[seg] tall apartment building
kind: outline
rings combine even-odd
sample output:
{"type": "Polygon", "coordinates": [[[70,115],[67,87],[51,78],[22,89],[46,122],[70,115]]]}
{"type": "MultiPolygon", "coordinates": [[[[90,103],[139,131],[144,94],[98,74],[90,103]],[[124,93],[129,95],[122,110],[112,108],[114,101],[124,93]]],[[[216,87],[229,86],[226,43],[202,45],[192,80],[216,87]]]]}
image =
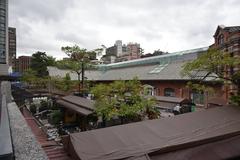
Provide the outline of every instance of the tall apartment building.
{"type": "Polygon", "coordinates": [[[120,40],[118,40],[116,41],[114,46],[116,46],[116,51],[117,57],[120,57],[122,54],[122,41],[120,40]]]}
{"type": "MultiPolygon", "coordinates": [[[[227,52],[233,57],[240,57],[240,26],[230,26],[226,27],[222,25],[220,26],[218,26],[214,36],[215,43],[211,46],[214,47],[223,51],[227,52]]],[[[224,90],[226,100],[227,98],[228,100],[230,95],[235,93],[236,91],[236,86],[232,85],[228,86],[224,86],[223,90],[224,90]]],[[[239,70],[239,67],[234,67],[236,68],[225,66],[225,75],[226,77],[232,75],[238,70],[239,70]]]]}
{"type": "Polygon", "coordinates": [[[123,47],[122,42],[121,40],[117,40],[114,45],[106,49],[106,55],[109,56],[114,56],[118,57],[122,55],[123,50],[122,47],[123,47]]]}
{"type": "Polygon", "coordinates": [[[0,0],[0,75],[7,75],[8,73],[8,0],[0,0]]]}
{"type": "Polygon", "coordinates": [[[9,41],[8,40],[9,46],[9,66],[12,66],[13,65],[13,61],[16,57],[16,28],[9,27],[8,29],[9,41]]]}

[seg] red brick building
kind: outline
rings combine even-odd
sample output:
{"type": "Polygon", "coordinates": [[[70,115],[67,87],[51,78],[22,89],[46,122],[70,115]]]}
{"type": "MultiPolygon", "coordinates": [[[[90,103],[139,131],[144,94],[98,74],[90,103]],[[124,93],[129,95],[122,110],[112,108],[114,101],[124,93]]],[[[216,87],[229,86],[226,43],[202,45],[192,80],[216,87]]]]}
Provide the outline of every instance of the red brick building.
{"type": "MultiPolygon", "coordinates": [[[[210,47],[214,47],[230,54],[231,57],[240,57],[240,26],[230,26],[226,27],[222,25],[220,26],[218,26],[216,31],[214,35],[214,39],[215,41],[213,45],[210,47]]],[[[228,100],[230,95],[233,94],[235,94],[237,89],[236,86],[232,85],[228,86],[223,86],[222,90],[224,91],[224,97],[227,101],[228,100]]],[[[225,76],[227,77],[234,74],[237,71],[239,71],[239,67],[235,67],[235,68],[226,66],[224,70],[225,72],[225,76]]]]}
{"type": "Polygon", "coordinates": [[[140,49],[140,44],[136,43],[130,43],[127,45],[128,55],[129,57],[128,58],[129,60],[138,59],[139,59],[141,55],[140,51],[141,47],[140,49]]]}
{"type": "MultiPolygon", "coordinates": [[[[190,77],[182,77],[181,74],[182,66],[188,61],[194,60],[201,54],[207,51],[209,47],[206,48],[201,48],[171,53],[164,55],[139,59],[100,66],[98,70],[86,71],[86,75],[88,80],[97,82],[102,83],[108,83],[117,80],[130,80],[136,77],[148,88],[148,93],[152,95],[167,96],[177,97],[182,98],[190,98],[196,103],[205,103],[206,97],[217,97],[225,100],[229,100],[230,94],[236,93],[236,86],[231,85],[228,87],[224,86],[224,84],[208,77],[204,83],[214,88],[214,95],[208,95],[200,94],[186,87],[187,82],[192,81],[198,82],[198,79],[193,79],[190,77]]],[[[215,42],[210,47],[214,47],[220,49],[229,53],[233,57],[240,57],[240,26],[229,26],[231,27],[218,26],[216,31],[214,35],[215,42]]],[[[49,68],[49,72],[51,76],[65,76],[66,72],[61,71],[55,68],[49,68]]],[[[234,73],[239,70],[239,68],[225,67],[226,75],[227,76],[234,73]]],[[[78,78],[76,75],[71,74],[71,78],[74,80],[78,78]]],[[[200,75],[201,78],[205,75],[200,75]]]]}
{"type": "Polygon", "coordinates": [[[27,70],[30,69],[31,60],[31,56],[19,56],[17,60],[16,58],[14,61],[14,71],[16,72],[20,72],[22,73],[27,70]]]}
{"type": "MultiPolygon", "coordinates": [[[[197,58],[201,54],[207,51],[208,47],[205,48],[201,48],[171,53],[164,55],[157,56],[145,58],[122,62],[104,65],[99,66],[97,70],[89,70],[85,72],[85,75],[89,81],[94,81],[97,83],[108,83],[117,80],[131,80],[136,77],[140,80],[144,87],[147,91],[149,95],[167,96],[192,99],[195,103],[200,104],[204,104],[204,100],[205,94],[193,91],[186,87],[188,81],[199,81],[199,79],[193,79],[190,77],[182,77],[181,74],[182,67],[186,62],[197,58]]],[[[48,69],[50,76],[60,76],[64,77],[67,72],[69,72],[72,80],[77,80],[77,75],[76,75],[68,71],[59,70],[59,69],[52,67],[48,67],[48,69]]],[[[213,79],[209,78],[204,83],[213,86],[215,94],[210,96],[216,96],[221,97],[223,94],[221,90],[222,84],[217,82],[213,79]]]]}

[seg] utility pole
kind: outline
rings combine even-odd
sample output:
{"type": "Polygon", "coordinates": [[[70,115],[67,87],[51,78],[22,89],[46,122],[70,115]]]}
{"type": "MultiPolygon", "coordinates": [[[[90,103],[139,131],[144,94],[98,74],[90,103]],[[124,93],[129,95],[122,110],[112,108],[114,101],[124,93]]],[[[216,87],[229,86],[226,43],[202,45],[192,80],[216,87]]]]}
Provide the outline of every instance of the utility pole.
{"type": "Polygon", "coordinates": [[[84,94],[84,60],[83,59],[81,65],[82,65],[81,69],[82,75],[82,83],[81,81],[82,85],[81,83],[82,87],[82,97],[84,94]]]}
{"type": "Polygon", "coordinates": [[[80,73],[78,71],[77,75],[78,73],[78,96],[80,94],[81,90],[80,77],[80,73]]]}

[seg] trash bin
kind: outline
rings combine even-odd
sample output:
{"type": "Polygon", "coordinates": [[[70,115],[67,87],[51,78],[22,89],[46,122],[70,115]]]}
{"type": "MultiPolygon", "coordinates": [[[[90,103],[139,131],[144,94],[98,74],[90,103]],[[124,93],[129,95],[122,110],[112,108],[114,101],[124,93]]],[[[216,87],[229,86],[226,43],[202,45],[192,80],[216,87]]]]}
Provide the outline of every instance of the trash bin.
{"type": "Polygon", "coordinates": [[[194,112],[196,110],[196,106],[197,105],[193,104],[191,106],[191,112],[194,112]]]}

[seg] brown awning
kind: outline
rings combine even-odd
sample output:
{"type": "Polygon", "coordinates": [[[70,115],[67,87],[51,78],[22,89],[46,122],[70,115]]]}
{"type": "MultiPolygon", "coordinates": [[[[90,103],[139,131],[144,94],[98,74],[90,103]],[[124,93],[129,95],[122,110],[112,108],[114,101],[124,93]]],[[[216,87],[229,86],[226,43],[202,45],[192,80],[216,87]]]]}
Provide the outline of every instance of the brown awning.
{"type": "Polygon", "coordinates": [[[94,111],[94,101],[84,98],[75,96],[74,96],[64,96],[66,97],[61,98],[63,99],[57,100],[57,103],[61,105],[62,107],[70,109],[77,112],[78,113],[82,115],[88,115],[93,113],[94,111]]]}
{"type": "MultiPolygon", "coordinates": [[[[215,108],[202,111],[188,113],[169,118],[163,119],[151,120],[128,124],[90,131],[72,134],[70,134],[70,141],[80,159],[83,160],[105,160],[135,158],[140,157],[153,152],[160,154],[194,147],[219,141],[230,138],[234,136],[240,135],[240,109],[232,107],[223,107],[219,108],[215,108]]],[[[231,150],[227,153],[231,158],[231,150]]]]}

